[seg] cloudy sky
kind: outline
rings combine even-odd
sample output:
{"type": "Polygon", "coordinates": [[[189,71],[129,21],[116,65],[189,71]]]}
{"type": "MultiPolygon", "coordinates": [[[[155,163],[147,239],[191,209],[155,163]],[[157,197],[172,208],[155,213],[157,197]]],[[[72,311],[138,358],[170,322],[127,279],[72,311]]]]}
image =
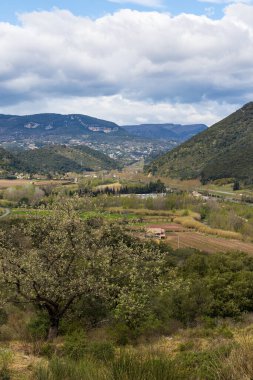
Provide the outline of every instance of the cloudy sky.
{"type": "Polygon", "coordinates": [[[170,122],[193,123],[198,122],[212,124],[247,102],[253,100],[253,1],[248,0],[241,2],[225,0],[94,0],[10,0],[0,3],[0,113],[23,114],[44,112],[81,113],[111,120],[120,124],[150,122],[170,122]]]}

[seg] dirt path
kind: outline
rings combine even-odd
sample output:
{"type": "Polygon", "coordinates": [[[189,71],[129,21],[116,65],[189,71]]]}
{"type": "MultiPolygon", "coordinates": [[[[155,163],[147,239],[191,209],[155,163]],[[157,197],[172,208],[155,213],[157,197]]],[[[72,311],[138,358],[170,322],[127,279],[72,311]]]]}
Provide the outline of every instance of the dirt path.
{"type": "Polygon", "coordinates": [[[7,216],[11,213],[11,210],[8,208],[6,208],[4,214],[1,215],[0,218],[1,219],[5,218],[7,216]]]}

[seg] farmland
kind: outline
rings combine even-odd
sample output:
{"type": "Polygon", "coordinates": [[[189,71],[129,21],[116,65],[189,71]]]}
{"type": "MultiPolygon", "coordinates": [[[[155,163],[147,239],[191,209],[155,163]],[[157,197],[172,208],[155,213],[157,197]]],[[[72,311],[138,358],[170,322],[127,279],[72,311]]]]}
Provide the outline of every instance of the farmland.
{"type": "Polygon", "coordinates": [[[171,246],[175,249],[182,248],[193,248],[197,250],[209,253],[222,252],[227,252],[238,251],[245,252],[252,255],[253,253],[253,244],[231,239],[225,239],[217,237],[210,236],[195,232],[189,232],[180,232],[168,234],[166,241],[171,246]]]}
{"type": "Polygon", "coordinates": [[[20,186],[24,186],[34,184],[32,185],[40,186],[55,185],[53,186],[60,185],[61,185],[65,183],[69,183],[69,181],[61,180],[38,180],[18,179],[10,180],[6,179],[0,179],[0,189],[3,189],[11,187],[20,186]]]}
{"type": "MultiPolygon", "coordinates": [[[[109,211],[100,212],[90,211],[82,212],[80,215],[84,221],[90,218],[104,218],[109,221],[116,222],[125,223],[127,229],[133,232],[137,236],[144,237],[146,228],[154,228],[159,227],[165,229],[167,237],[165,241],[167,244],[175,249],[180,248],[192,248],[209,253],[235,251],[240,251],[253,254],[253,243],[244,242],[239,240],[231,239],[226,239],[219,237],[215,237],[211,235],[200,233],[185,227],[180,224],[170,223],[171,218],[165,212],[161,213],[152,211],[145,213],[149,215],[143,215],[144,211],[143,212],[136,210],[129,212],[122,213],[109,211]]],[[[32,216],[48,215],[49,211],[37,209],[19,209],[12,209],[12,215],[20,218],[32,216]]]]}
{"type": "Polygon", "coordinates": [[[174,249],[185,248],[193,248],[200,251],[208,253],[227,252],[237,251],[244,252],[249,254],[253,254],[253,243],[243,241],[234,239],[224,238],[216,236],[205,234],[186,228],[179,224],[168,224],[161,222],[162,223],[152,224],[147,226],[153,228],[159,227],[165,229],[166,233],[166,239],[163,241],[174,249]]]}

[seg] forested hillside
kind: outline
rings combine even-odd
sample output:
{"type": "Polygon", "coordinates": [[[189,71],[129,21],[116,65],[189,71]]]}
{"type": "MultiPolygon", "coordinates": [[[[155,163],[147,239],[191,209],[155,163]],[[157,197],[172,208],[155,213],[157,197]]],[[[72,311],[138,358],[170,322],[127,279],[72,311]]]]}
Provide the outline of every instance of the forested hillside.
{"type": "Polygon", "coordinates": [[[201,132],[207,128],[207,126],[203,124],[182,125],[180,124],[169,124],[151,124],[131,125],[123,126],[124,129],[131,135],[148,139],[167,140],[172,140],[182,142],[201,132]]]}
{"type": "Polygon", "coordinates": [[[203,182],[215,179],[222,178],[251,179],[253,176],[253,101],[221,121],[156,160],[146,168],[146,171],[176,178],[188,179],[200,177],[203,182]]]}
{"type": "Polygon", "coordinates": [[[107,169],[113,169],[121,167],[119,163],[100,152],[89,148],[85,146],[70,147],[57,145],[55,146],[48,146],[43,148],[30,150],[23,150],[17,153],[12,154],[1,148],[0,153],[0,170],[6,172],[12,173],[16,172],[35,173],[41,173],[45,174],[50,173],[59,173],[74,172],[93,171],[107,169]]]}

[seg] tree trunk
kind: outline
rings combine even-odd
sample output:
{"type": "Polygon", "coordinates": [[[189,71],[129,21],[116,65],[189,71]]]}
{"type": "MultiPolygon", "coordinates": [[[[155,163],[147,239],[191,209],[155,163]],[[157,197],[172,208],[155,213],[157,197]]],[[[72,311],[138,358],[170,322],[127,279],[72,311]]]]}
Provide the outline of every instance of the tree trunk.
{"type": "Polygon", "coordinates": [[[51,320],[50,324],[50,328],[49,328],[47,340],[51,341],[57,337],[58,335],[59,324],[59,320],[58,319],[55,319],[51,320]]]}

